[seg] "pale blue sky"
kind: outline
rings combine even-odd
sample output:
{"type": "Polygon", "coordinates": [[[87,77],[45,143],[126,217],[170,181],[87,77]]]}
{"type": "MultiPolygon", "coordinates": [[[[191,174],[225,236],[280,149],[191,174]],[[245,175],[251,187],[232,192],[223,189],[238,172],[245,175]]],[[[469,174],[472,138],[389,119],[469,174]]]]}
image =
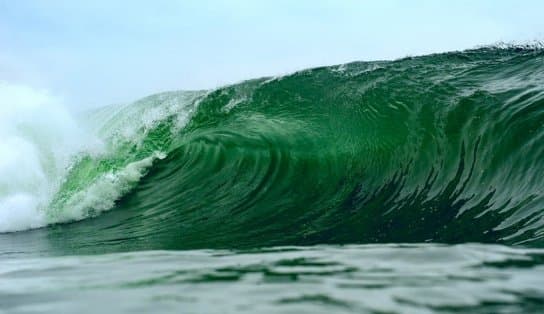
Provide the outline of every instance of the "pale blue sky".
{"type": "Polygon", "coordinates": [[[107,0],[81,1],[30,1],[0,0],[0,80],[50,90],[75,108],[128,101],[156,92],[167,90],[211,88],[249,78],[280,74],[312,66],[335,64],[358,60],[390,59],[404,56],[470,48],[478,45],[514,41],[521,42],[544,39],[544,1],[475,0],[435,1],[402,0],[358,1],[325,0],[223,1],[202,0],[196,1],[111,1],[107,0]]]}

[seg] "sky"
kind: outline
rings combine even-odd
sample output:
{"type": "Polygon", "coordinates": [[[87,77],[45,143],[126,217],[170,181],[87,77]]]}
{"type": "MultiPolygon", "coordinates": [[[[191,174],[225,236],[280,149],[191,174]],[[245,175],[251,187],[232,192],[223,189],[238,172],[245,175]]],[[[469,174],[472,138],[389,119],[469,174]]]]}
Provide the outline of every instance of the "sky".
{"type": "Polygon", "coordinates": [[[81,109],[121,102],[127,102],[161,91],[186,89],[208,89],[250,78],[283,74],[309,67],[336,64],[359,60],[393,59],[405,56],[464,49],[501,42],[520,43],[544,40],[544,1],[536,0],[442,0],[382,0],[378,1],[350,0],[273,0],[268,1],[248,0],[215,1],[211,0],[186,1],[166,0],[145,1],[131,0],[122,1],[98,0],[87,1],[35,0],[20,1],[0,0],[0,81],[48,90],[73,108],[81,109]]]}

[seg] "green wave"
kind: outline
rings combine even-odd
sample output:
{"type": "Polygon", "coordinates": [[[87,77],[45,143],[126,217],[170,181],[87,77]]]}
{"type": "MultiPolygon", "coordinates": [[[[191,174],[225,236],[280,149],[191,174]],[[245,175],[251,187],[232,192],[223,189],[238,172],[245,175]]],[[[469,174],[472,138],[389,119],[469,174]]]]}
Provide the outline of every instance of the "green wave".
{"type": "Polygon", "coordinates": [[[166,93],[148,97],[129,106],[103,108],[85,118],[108,143],[105,152],[79,156],[48,209],[49,220],[53,223],[98,216],[78,223],[57,225],[47,231],[52,244],[72,241],[72,247],[108,250],[246,247],[327,243],[422,242],[484,242],[543,246],[544,227],[544,52],[539,47],[488,48],[407,58],[393,61],[361,62],[306,70],[285,76],[252,80],[211,91],[166,93]]]}

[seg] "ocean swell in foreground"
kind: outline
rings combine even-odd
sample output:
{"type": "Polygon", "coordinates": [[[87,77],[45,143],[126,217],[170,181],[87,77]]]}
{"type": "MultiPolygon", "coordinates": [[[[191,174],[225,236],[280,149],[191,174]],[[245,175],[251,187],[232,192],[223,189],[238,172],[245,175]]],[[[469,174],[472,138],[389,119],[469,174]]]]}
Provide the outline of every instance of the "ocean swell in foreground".
{"type": "MultiPolygon", "coordinates": [[[[544,52],[537,47],[487,48],[387,61],[361,62],[306,70],[282,77],[257,79],[207,92],[172,92],[151,96],[129,105],[105,107],[79,119],[99,145],[88,145],[82,140],[71,147],[68,162],[55,163],[55,171],[49,171],[49,163],[37,162],[53,179],[35,211],[42,217],[39,222],[12,223],[9,217],[19,210],[4,200],[14,194],[8,181],[0,181],[0,230],[9,231],[54,224],[47,232],[48,240],[60,247],[70,240],[74,249],[103,251],[114,250],[242,247],[328,243],[421,242],[482,242],[542,246],[544,234],[544,188],[541,175],[544,170],[544,52]],[[89,218],[95,218],[72,224],[57,224],[89,218]]],[[[58,143],[46,143],[42,147],[56,155],[58,143]]],[[[25,186],[30,179],[16,177],[25,186]]],[[[75,133],[62,131],[64,137],[75,133]]]]}
{"type": "Polygon", "coordinates": [[[405,245],[381,244],[365,245],[297,247],[282,247],[245,251],[214,250],[137,252],[82,256],[47,257],[4,260],[0,272],[0,295],[4,296],[0,306],[0,310],[11,313],[45,312],[94,313],[98,312],[117,313],[151,312],[158,313],[208,313],[363,313],[367,314],[386,313],[448,313],[541,313],[544,291],[544,249],[511,248],[498,245],[465,244],[450,246],[431,244],[405,245]]]}

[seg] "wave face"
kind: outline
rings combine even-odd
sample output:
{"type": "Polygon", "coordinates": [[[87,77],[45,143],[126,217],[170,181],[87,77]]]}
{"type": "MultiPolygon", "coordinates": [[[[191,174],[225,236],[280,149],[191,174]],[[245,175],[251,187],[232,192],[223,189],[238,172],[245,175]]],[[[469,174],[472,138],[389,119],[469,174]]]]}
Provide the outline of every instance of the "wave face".
{"type": "Polygon", "coordinates": [[[56,227],[46,229],[48,239],[60,248],[69,240],[78,248],[98,247],[121,249],[162,249],[302,245],[325,243],[438,242],[448,243],[479,242],[543,246],[544,224],[544,52],[536,47],[488,48],[402,59],[394,61],[360,62],[306,70],[282,77],[257,79],[211,91],[165,93],[148,97],[131,105],[106,107],[80,118],[101,142],[101,150],[79,149],[41,212],[46,222],[56,227]],[[80,223],[56,224],[95,216],[80,223]]]}

